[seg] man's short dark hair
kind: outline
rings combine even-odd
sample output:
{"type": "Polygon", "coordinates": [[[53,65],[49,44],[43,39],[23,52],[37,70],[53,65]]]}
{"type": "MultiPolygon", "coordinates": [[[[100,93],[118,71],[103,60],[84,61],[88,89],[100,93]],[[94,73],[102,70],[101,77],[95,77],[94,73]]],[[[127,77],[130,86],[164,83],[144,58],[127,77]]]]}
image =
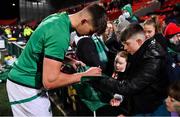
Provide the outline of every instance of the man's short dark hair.
{"type": "Polygon", "coordinates": [[[136,24],[132,23],[134,24],[129,24],[126,28],[122,30],[120,37],[121,42],[125,42],[131,37],[134,35],[139,34],[137,33],[142,33],[143,35],[144,31],[141,25],[134,23],[136,24]]]}
{"type": "Polygon", "coordinates": [[[97,34],[101,34],[105,32],[107,25],[107,17],[105,9],[103,8],[104,7],[97,4],[92,4],[88,6],[87,9],[91,15],[92,17],[92,21],[94,29],[95,27],[95,31],[97,34]]]}

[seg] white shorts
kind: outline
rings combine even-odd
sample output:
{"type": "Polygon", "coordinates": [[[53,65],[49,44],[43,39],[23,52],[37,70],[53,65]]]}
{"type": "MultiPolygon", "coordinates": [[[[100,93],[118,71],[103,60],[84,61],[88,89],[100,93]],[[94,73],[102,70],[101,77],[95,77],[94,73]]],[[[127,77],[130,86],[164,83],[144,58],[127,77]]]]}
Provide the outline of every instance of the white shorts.
{"type": "Polygon", "coordinates": [[[35,116],[52,117],[51,105],[48,97],[47,93],[41,94],[42,90],[38,90],[36,89],[30,88],[20,85],[17,84],[9,80],[8,79],[6,85],[9,101],[10,101],[13,114],[13,116],[35,116]],[[41,95],[36,95],[39,94],[41,95]]]}

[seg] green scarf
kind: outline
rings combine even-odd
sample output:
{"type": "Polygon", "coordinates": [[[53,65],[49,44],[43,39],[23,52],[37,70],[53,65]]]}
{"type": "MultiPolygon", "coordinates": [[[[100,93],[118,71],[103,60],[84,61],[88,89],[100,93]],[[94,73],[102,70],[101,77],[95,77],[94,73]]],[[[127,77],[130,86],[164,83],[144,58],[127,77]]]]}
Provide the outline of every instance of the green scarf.
{"type": "MultiPolygon", "coordinates": [[[[97,78],[94,76],[86,76],[81,78],[81,82],[77,84],[74,84],[73,86],[76,90],[78,95],[83,103],[92,111],[95,111],[100,108],[106,105],[108,105],[107,98],[103,95],[102,95],[100,91],[95,90],[88,82],[88,81],[97,80],[97,79],[99,80],[103,78],[108,78],[106,77],[108,76],[104,75],[98,78],[97,78]]],[[[108,60],[107,56],[105,52],[109,50],[107,48],[104,43],[104,42],[101,41],[100,37],[93,35],[92,38],[93,42],[95,43],[98,54],[101,62],[107,62],[108,60]]],[[[89,66],[82,66],[78,68],[77,72],[83,72],[90,68],[89,66]]]]}
{"type": "Polygon", "coordinates": [[[108,49],[104,43],[100,38],[101,37],[95,36],[97,35],[92,35],[92,40],[94,41],[96,48],[98,52],[99,57],[101,62],[107,62],[108,60],[106,53],[107,50],[108,52],[108,49]]]}

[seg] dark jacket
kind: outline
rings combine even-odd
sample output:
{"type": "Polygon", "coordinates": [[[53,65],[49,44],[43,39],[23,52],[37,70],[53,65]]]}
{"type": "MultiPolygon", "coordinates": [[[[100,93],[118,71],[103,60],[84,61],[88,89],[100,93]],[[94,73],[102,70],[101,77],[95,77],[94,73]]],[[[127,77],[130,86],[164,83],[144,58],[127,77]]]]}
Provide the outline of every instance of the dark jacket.
{"type": "Polygon", "coordinates": [[[107,90],[113,93],[116,93],[121,94],[128,98],[128,99],[130,103],[130,108],[129,110],[132,115],[137,114],[150,113],[154,111],[158,106],[162,104],[167,95],[166,94],[166,90],[168,86],[168,80],[165,69],[165,59],[166,53],[160,44],[154,39],[148,39],[133,56],[132,60],[127,70],[127,73],[125,77],[126,80],[120,81],[119,81],[112,79],[104,79],[99,82],[98,81],[98,86],[99,90],[107,90]]]}
{"type": "Polygon", "coordinates": [[[91,37],[85,37],[81,39],[80,39],[78,43],[77,44],[76,57],[77,55],[78,60],[79,60],[86,64],[87,66],[96,67],[100,66],[104,74],[105,70],[106,72],[107,67],[107,63],[105,62],[100,61],[100,60],[97,49],[96,50],[96,46],[91,37]]]}

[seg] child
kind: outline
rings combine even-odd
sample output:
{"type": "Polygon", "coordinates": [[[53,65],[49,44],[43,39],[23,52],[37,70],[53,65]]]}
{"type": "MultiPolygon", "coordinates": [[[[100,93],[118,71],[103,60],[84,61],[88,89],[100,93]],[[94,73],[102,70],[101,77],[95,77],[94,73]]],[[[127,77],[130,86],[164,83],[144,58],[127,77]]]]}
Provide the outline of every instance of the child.
{"type": "MultiPolygon", "coordinates": [[[[117,81],[122,81],[123,79],[124,74],[125,76],[125,71],[127,66],[127,62],[128,54],[126,51],[122,51],[118,52],[115,58],[114,63],[114,72],[112,76],[112,78],[119,80],[117,81]]],[[[124,97],[123,95],[118,94],[114,94],[114,99],[113,97],[110,101],[110,105],[113,106],[119,106],[120,104],[121,102],[122,103],[124,97]]],[[[122,107],[122,105],[121,103],[121,107],[122,107]]]]}
{"type": "Polygon", "coordinates": [[[128,55],[126,51],[122,51],[118,53],[117,54],[115,58],[114,65],[114,72],[112,76],[114,79],[122,80],[122,75],[123,75],[127,65],[127,59],[128,55]]]}
{"type": "Polygon", "coordinates": [[[173,112],[177,112],[180,117],[180,80],[179,80],[175,82],[170,85],[168,92],[168,96],[165,101],[166,103],[166,107],[168,111],[173,112]]]}

